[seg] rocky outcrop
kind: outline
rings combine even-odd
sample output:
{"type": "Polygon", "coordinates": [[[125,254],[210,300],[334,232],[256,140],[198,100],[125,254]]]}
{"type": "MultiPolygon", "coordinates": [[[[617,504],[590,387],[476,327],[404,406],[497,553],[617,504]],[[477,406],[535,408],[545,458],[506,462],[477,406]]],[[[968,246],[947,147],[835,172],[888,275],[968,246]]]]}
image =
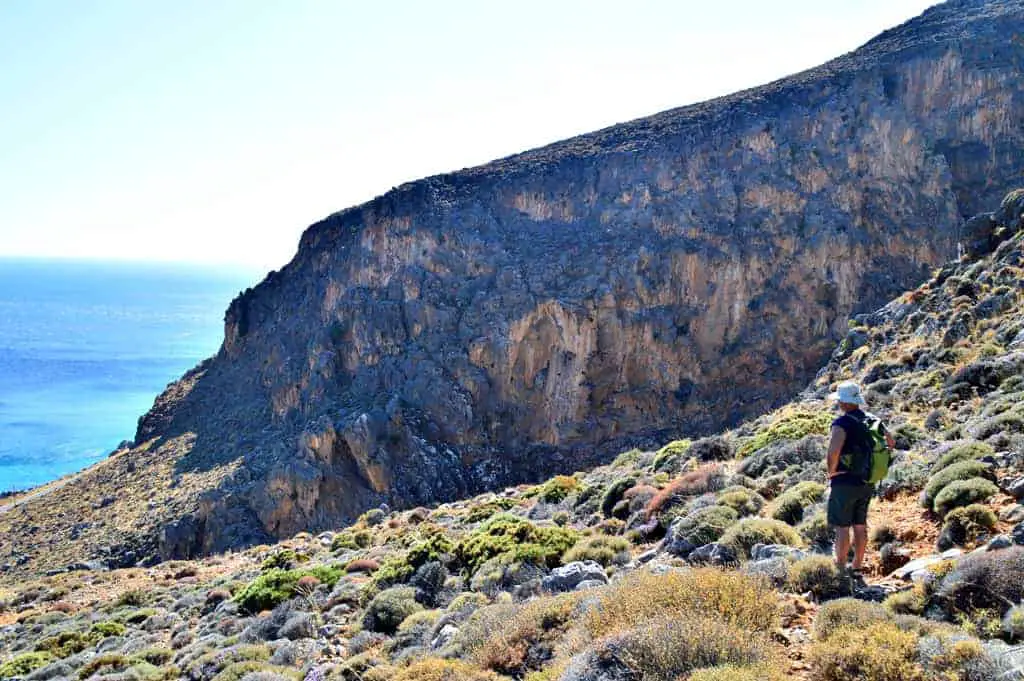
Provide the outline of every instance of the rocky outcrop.
{"type": "MultiPolygon", "coordinates": [[[[962,218],[998,201],[1021,171],[1024,46],[1010,38],[1024,28],[1024,9],[1012,2],[953,2],[878,37],[856,53],[769,86],[615,127],[477,168],[404,185],[369,203],[334,215],[306,230],[292,263],[234,301],[227,313],[224,345],[187,396],[172,399],[158,425],[143,419],[138,440],[189,431],[198,434],[193,450],[182,462],[244,460],[239,473],[220,485],[228,506],[247,508],[256,531],[274,536],[335,525],[371,505],[423,503],[589,465],[632,445],[727,426],[787,397],[811,378],[854,313],[869,310],[923,278],[927,271],[955,254],[962,218]]],[[[208,529],[204,549],[220,545],[216,529],[208,529]]]]}
{"type": "Polygon", "coordinates": [[[136,441],[159,453],[163,442],[175,442],[175,479],[194,482],[192,509],[173,518],[152,514],[165,556],[200,552],[343,523],[371,505],[424,503],[592,465],[623,449],[728,426],[790,396],[813,376],[855,313],[871,310],[956,254],[963,218],[999,201],[1024,169],[1023,10],[1018,2],[968,0],[943,4],[831,63],[760,88],[627,123],[475,168],[403,185],[364,205],[331,216],[306,230],[293,261],[230,304],[221,352],[166,392],[140,424],[136,441]]]}

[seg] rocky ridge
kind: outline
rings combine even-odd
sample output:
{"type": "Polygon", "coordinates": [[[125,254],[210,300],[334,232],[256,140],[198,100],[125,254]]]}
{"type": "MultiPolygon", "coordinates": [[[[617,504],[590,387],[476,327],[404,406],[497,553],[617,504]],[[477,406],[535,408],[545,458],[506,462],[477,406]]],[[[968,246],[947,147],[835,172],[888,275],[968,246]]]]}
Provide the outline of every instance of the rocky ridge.
{"type": "Polygon", "coordinates": [[[850,319],[849,332],[799,399],[719,435],[624,452],[606,466],[428,508],[367,511],[354,525],[206,558],[110,571],[97,564],[2,585],[0,595],[0,679],[162,679],[270,681],[306,680],[597,681],[643,678],[653,681],[922,680],[1024,679],[1024,311],[1024,190],[1009,194],[976,239],[971,256],[937,269],[926,282],[873,312],[850,319]],[[824,445],[833,410],[822,398],[841,379],[860,380],[872,410],[885,418],[897,440],[897,456],[868,518],[872,531],[866,584],[843,576],[830,558],[832,537],[825,523],[824,445]]]}
{"type": "Polygon", "coordinates": [[[736,424],[787,397],[811,378],[854,314],[871,310],[955,254],[963,218],[1001,197],[1021,177],[1020,82],[1024,12],[1017,2],[965,0],[944,3],[834,62],[761,88],[646,118],[475,168],[404,185],[369,203],[332,216],[306,230],[292,262],[231,303],[221,351],[170,387],[140,421],[135,445],[69,481],[58,491],[20,504],[3,519],[16,524],[0,548],[0,555],[24,569],[96,558],[115,565],[194,555],[337,526],[382,503],[409,508],[606,461],[617,451],[736,424]],[[72,503],[81,505],[73,522],[58,515],[72,503]]]}

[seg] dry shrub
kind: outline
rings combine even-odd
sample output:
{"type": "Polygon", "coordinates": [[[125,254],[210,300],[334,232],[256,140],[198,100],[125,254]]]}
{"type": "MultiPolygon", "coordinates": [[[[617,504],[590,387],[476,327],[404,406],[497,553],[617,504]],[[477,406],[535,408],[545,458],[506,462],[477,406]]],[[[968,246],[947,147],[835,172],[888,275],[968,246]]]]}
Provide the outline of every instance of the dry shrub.
{"type": "Polygon", "coordinates": [[[748,665],[766,661],[771,655],[772,648],[765,635],[751,632],[717,619],[698,615],[684,618],[668,615],[620,633],[613,634],[597,642],[595,650],[598,661],[614,660],[616,666],[623,666],[636,678],[654,681],[670,681],[697,669],[727,664],[748,665]]]}
{"type": "Polygon", "coordinates": [[[656,575],[645,572],[637,572],[602,590],[595,605],[584,615],[583,626],[595,637],[629,629],[661,616],[672,616],[684,621],[689,617],[699,615],[716,617],[728,624],[750,631],[772,631],[778,624],[778,597],[766,581],[760,578],[712,568],[702,568],[656,575]]]}
{"type": "Polygon", "coordinates": [[[815,642],[810,649],[810,661],[815,679],[822,681],[925,681],[924,670],[917,663],[918,636],[914,633],[902,630],[893,623],[879,622],[863,628],[847,626],[836,629],[827,639],[815,642]]]}
{"type": "Polygon", "coordinates": [[[557,596],[535,599],[523,605],[497,605],[481,609],[474,614],[463,635],[463,645],[468,658],[483,668],[518,677],[529,671],[538,671],[554,657],[555,646],[572,623],[580,597],[576,594],[565,594],[557,596]]]}
{"type": "Polygon", "coordinates": [[[500,681],[500,677],[493,672],[482,670],[459,660],[448,660],[436,658],[428,658],[414,663],[407,667],[398,670],[392,677],[392,681],[500,681]]]}
{"type": "Polygon", "coordinates": [[[790,678],[782,664],[763,663],[754,665],[736,665],[730,664],[697,670],[688,677],[688,681],[786,681],[790,678]]]}
{"type": "Polygon", "coordinates": [[[893,616],[884,608],[877,604],[850,598],[843,598],[824,604],[820,609],[814,623],[814,634],[817,639],[822,640],[827,639],[836,631],[845,627],[865,627],[875,623],[891,621],[893,616]]]}
{"type": "Polygon", "coordinates": [[[380,568],[380,564],[376,561],[371,559],[357,559],[350,562],[345,568],[347,573],[371,573],[375,572],[380,568]]]}
{"type": "Polygon", "coordinates": [[[725,475],[720,465],[708,464],[690,472],[686,473],[672,481],[664,488],[658,491],[648,504],[646,510],[648,516],[656,515],[670,507],[678,504],[688,498],[719,490],[724,486],[725,475]]]}

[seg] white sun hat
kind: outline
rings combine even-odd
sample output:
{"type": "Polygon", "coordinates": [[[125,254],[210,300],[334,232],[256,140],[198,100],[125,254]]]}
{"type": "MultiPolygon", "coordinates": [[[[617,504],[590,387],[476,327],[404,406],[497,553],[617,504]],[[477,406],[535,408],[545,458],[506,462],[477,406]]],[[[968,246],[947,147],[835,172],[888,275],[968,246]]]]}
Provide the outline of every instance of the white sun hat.
{"type": "Polygon", "coordinates": [[[839,384],[836,391],[829,396],[834,401],[861,406],[866,406],[866,402],[862,396],[860,386],[856,383],[852,381],[847,381],[839,384]]]}

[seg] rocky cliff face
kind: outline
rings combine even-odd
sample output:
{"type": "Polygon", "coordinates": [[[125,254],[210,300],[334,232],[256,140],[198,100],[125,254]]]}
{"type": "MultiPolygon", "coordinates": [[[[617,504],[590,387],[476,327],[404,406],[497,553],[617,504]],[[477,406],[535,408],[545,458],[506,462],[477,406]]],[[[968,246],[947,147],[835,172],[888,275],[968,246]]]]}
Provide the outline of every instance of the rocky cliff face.
{"type": "MultiPolygon", "coordinates": [[[[427,503],[485,488],[589,466],[624,448],[731,425],[789,396],[808,381],[844,333],[851,314],[871,310],[955,255],[963,218],[997,202],[1024,172],[1023,9],[1018,1],[949,1],[827,65],[763,87],[610,128],[479,167],[412,183],[309,227],[292,262],[231,303],[220,353],[170,389],[140,422],[137,441],[162,460],[169,486],[190,490],[171,511],[155,511],[139,524],[155,527],[165,558],[340,524],[371,505],[427,503]]],[[[134,470],[155,455],[127,453],[134,470]]]]}

